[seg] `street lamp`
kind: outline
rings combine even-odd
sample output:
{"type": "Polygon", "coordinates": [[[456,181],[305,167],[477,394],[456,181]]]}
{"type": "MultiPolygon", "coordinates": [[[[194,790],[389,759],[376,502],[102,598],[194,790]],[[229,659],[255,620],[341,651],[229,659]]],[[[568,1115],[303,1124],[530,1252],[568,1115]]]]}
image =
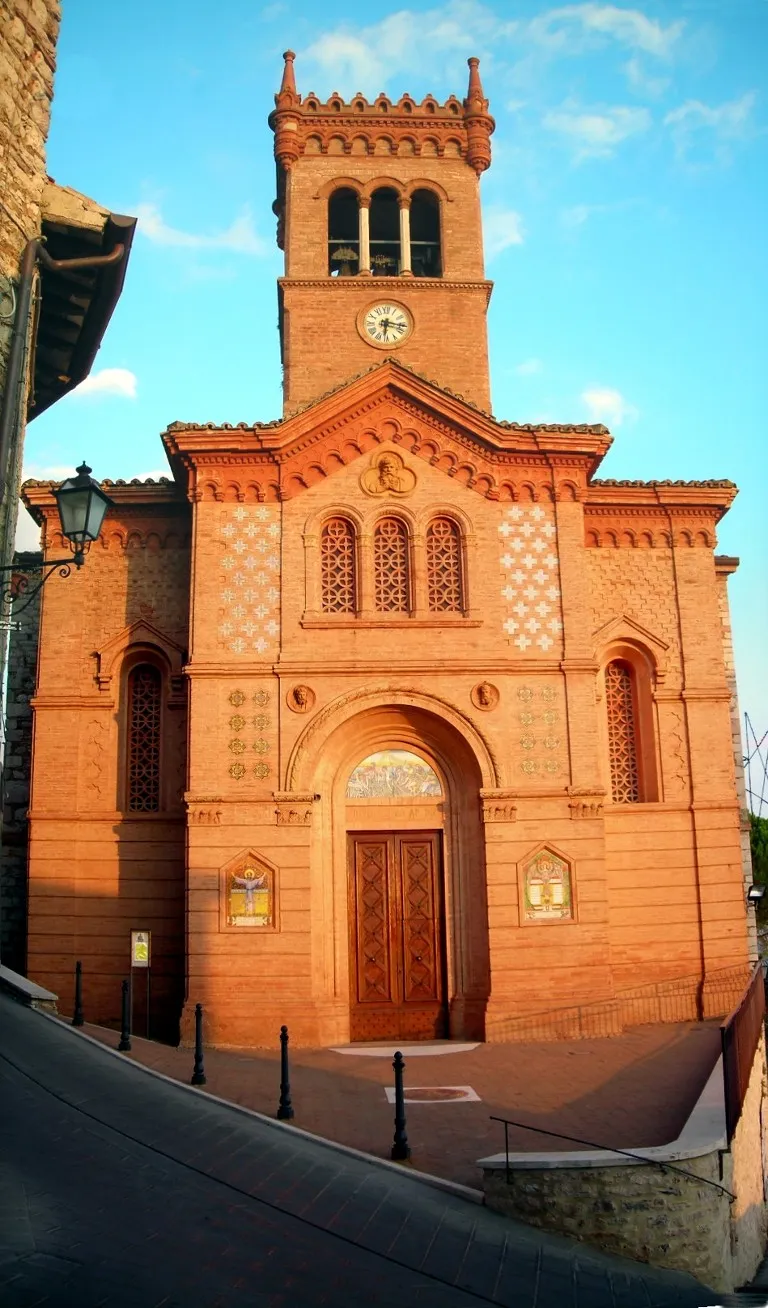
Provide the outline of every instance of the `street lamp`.
{"type": "Polygon", "coordinates": [[[76,475],[65,480],[53,493],[57,503],[62,534],[68,541],[73,553],[71,561],[63,559],[45,560],[40,564],[13,564],[1,566],[0,573],[13,574],[12,580],[0,588],[0,605],[6,625],[13,609],[14,616],[27,608],[51,575],[56,571],[63,577],[70,576],[72,563],[78,569],[83,565],[87,550],[92,542],[98,538],[107,509],[113,503],[90,474],[92,469],[84,463],[78,467],[76,475]],[[42,573],[36,585],[31,588],[27,576],[42,573]],[[23,597],[23,603],[17,603],[23,597]]]}

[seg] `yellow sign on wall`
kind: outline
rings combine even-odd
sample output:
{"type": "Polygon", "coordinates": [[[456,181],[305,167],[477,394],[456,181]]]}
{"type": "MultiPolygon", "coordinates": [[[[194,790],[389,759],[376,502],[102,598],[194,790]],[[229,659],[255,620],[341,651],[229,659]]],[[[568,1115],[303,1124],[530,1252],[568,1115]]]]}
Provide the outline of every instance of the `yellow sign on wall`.
{"type": "Polygon", "coordinates": [[[151,953],[151,933],[147,930],[131,930],[131,968],[149,968],[151,953]]]}

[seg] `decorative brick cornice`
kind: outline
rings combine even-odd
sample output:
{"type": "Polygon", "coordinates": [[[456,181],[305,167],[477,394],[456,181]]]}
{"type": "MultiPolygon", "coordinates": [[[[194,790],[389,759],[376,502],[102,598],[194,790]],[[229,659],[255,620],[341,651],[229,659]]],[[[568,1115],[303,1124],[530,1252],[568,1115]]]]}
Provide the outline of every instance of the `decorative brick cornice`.
{"type": "Polygon", "coordinates": [[[516,792],[506,789],[481,788],[479,792],[482,820],[484,824],[504,822],[509,823],[516,821],[517,815],[516,792]]]}

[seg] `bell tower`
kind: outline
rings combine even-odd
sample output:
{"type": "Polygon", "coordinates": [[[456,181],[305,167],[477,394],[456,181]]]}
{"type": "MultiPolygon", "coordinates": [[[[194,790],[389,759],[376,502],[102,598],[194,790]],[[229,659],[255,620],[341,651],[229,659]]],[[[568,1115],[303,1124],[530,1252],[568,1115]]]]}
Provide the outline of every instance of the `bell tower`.
{"type": "Polygon", "coordinates": [[[469,58],[469,88],[463,103],[453,95],[442,105],[429,95],[419,104],[406,94],[393,104],[383,93],[371,104],[358,94],[347,104],[335,92],[325,103],[312,93],[300,97],[296,88],[293,51],[287,52],[275,109],[270,116],[277,170],[278,245],[285,253],[285,273],[278,283],[285,415],[390,356],[486,410],[490,408],[486,315],[492,284],[484,278],[479,178],[491,162],[490,137],[495,125],[483,93],[477,58],[469,58]]]}

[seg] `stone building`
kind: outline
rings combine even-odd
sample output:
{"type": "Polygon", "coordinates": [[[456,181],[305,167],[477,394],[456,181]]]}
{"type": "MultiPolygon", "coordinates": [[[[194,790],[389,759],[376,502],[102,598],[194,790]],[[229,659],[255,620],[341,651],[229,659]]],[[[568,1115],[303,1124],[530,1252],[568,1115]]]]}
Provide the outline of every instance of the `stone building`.
{"type": "MultiPolygon", "coordinates": [[[[38,416],[85,378],[91,367],[123,285],[136,219],[113,214],[84,195],[54,182],[46,172],[46,144],[50,120],[60,14],[59,0],[3,0],[0,10],[0,412],[0,602],[0,722],[4,722],[3,704],[9,624],[18,616],[18,602],[12,612],[12,565],[26,422],[38,416]]],[[[29,774],[18,747],[29,696],[18,684],[26,657],[35,606],[23,618],[16,669],[10,675],[9,740],[0,739],[2,834],[0,846],[0,957],[13,968],[23,964],[24,878],[18,877],[20,860],[25,858],[25,816],[29,774]]],[[[31,568],[36,561],[27,555],[16,562],[31,568]]]]}
{"type": "MultiPolygon", "coordinates": [[[[493,123],[473,59],[466,99],[340,100],[297,94],[290,52],[270,122],[276,145],[278,238],[286,263],[278,288],[284,380],[284,416],[266,423],[172,422],[162,437],[173,476],[158,483],[106,483],[114,504],[83,572],[44,589],[36,697],[29,870],[29,975],[71,1002],[73,961],[82,959],[88,1018],[115,1020],[133,931],[150,932],[152,1030],[188,1034],[195,1002],[205,1004],[208,1040],[231,1046],[273,1045],[282,1022],[301,1043],[436,1036],[508,1040],[525,1031],[607,1033],[659,1015],[661,995],[676,995],[676,1018],[725,1012],[741,993],[753,951],[744,880],[734,762],[725,578],[735,564],[714,554],[717,524],[737,493],[731,482],[603,482],[595,476],[612,439],[604,426],[511,423],[491,416],[479,180],[489,163],[493,123]]],[[[50,486],[27,482],[24,501],[43,528],[46,550],[60,549],[50,486]]]]}

